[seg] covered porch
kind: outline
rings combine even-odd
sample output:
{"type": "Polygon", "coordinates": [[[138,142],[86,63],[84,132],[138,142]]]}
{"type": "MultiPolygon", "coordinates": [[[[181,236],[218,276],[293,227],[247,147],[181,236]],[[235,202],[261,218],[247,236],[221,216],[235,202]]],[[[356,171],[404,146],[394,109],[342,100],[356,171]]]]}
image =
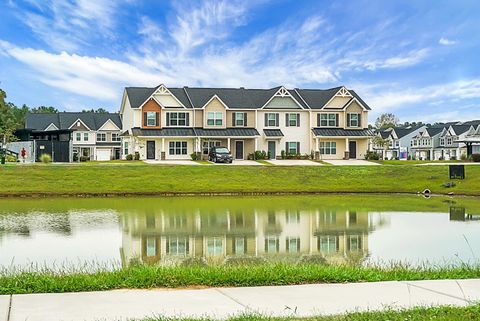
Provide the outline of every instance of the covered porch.
{"type": "Polygon", "coordinates": [[[374,136],[373,132],[368,129],[358,130],[332,129],[328,128],[313,128],[314,151],[315,159],[320,160],[337,160],[341,159],[345,160],[354,159],[364,159],[368,149],[369,139],[374,136]]]}

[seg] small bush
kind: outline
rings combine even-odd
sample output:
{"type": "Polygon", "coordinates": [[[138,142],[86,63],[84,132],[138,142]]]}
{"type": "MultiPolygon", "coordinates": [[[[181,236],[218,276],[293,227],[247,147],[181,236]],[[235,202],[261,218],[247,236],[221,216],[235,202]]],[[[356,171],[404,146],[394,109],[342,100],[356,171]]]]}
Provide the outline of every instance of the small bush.
{"type": "Polygon", "coordinates": [[[197,153],[193,152],[195,153],[191,153],[190,156],[192,161],[194,161],[198,160],[198,156],[197,153]]]}
{"type": "Polygon", "coordinates": [[[377,153],[373,151],[367,151],[367,153],[365,155],[365,159],[368,160],[378,160],[380,159],[380,155],[377,153]]]}
{"type": "Polygon", "coordinates": [[[81,156],[80,158],[80,162],[85,162],[89,161],[89,157],[85,156],[81,156]]]}
{"type": "Polygon", "coordinates": [[[471,157],[473,162],[480,162],[480,154],[478,153],[474,154],[472,154],[471,157]]]}
{"type": "Polygon", "coordinates": [[[135,152],[134,159],[135,160],[137,161],[140,160],[140,156],[139,152],[135,152]]]}
{"type": "Polygon", "coordinates": [[[17,157],[13,155],[7,155],[5,160],[7,161],[5,162],[17,162],[17,157]]]}
{"type": "Polygon", "coordinates": [[[460,158],[462,161],[466,161],[468,158],[466,154],[464,153],[462,153],[460,157],[460,158]]]}
{"type": "Polygon", "coordinates": [[[452,156],[451,158],[450,156],[450,160],[457,160],[457,157],[456,156],[452,156]]]}
{"type": "Polygon", "coordinates": [[[128,161],[132,161],[133,159],[133,155],[132,154],[128,154],[127,156],[126,154],[126,160],[128,161]]]}
{"type": "Polygon", "coordinates": [[[74,153],[73,156],[73,160],[74,162],[78,162],[79,161],[79,157],[77,153],[74,153]]]}
{"type": "Polygon", "coordinates": [[[254,154],[255,159],[258,160],[262,160],[267,159],[267,153],[264,151],[255,151],[254,154]]]}
{"type": "Polygon", "coordinates": [[[286,154],[284,150],[282,150],[281,153],[281,159],[285,159],[286,158],[286,154]]]}
{"type": "Polygon", "coordinates": [[[46,164],[51,162],[52,160],[50,155],[48,154],[43,154],[40,156],[40,160],[41,162],[46,164]]]}

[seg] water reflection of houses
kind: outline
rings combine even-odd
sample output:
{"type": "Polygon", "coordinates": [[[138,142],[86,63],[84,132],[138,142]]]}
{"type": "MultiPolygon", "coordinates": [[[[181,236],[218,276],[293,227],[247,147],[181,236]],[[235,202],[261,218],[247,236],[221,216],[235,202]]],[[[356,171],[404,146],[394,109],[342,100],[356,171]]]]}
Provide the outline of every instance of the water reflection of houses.
{"type": "Polygon", "coordinates": [[[251,258],[273,261],[294,261],[324,258],[328,261],[342,262],[349,261],[361,261],[368,253],[368,233],[373,230],[373,225],[369,220],[369,213],[344,210],[340,211],[318,209],[314,210],[267,210],[233,211],[225,210],[197,211],[193,213],[173,211],[165,212],[161,210],[142,213],[123,214],[123,234],[122,257],[124,264],[137,260],[151,264],[156,263],[165,264],[178,263],[195,259],[205,261],[210,264],[229,262],[251,258]]]}

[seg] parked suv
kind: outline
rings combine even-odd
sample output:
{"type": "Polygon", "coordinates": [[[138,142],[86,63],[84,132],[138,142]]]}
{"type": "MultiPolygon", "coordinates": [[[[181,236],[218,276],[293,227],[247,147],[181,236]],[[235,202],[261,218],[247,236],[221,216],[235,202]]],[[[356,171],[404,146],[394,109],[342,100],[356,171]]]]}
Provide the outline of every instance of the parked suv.
{"type": "Polygon", "coordinates": [[[232,163],[233,159],[233,158],[229,150],[225,147],[212,147],[210,150],[209,157],[209,161],[212,161],[216,163],[219,162],[232,163]]]}

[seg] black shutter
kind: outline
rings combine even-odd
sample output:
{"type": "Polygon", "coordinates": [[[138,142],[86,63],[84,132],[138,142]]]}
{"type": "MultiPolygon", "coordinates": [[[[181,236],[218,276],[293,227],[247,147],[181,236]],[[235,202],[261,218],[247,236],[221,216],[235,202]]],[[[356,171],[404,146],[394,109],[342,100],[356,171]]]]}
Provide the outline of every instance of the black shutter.
{"type": "Polygon", "coordinates": [[[265,127],[268,127],[268,113],[265,113],[265,127]]]}
{"type": "Polygon", "coordinates": [[[362,115],[360,112],[358,115],[358,127],[360,127],[361,129],[362,124],[361,123],[362,115]]]}
{"type": "Polygon", "coordinates": [[[287,238],[286,241],[286,251],[289,252],[289,238],[287,238]]]}
{"type": "Polygon", "coordinates": [[[300,154],[300,142],[297,142],[297,154],[300,154]]]}
{"type": "Polygon", "coordinates": [[[186,126],[189,126],[189,113],[186,113],[186,126]]]}
{"type": "Polygon", "coordinates": [[[236,119],[235,114],[237,113],[233,112],[232,113],[232,127],[236,127],[236,119]]]}
{"type": "Polygon", "coordinates": [[[286,142],[285,145],[285,153],[288,154],[289,153],[288,142],[286,142]]]}
{"type": "Polygon", "coordinates": [[[157,112],[155,113],[156,119],[156,126],[160,126],[159,119],[159,112],[157,112]]]}
{"type": "Polygon", "coordinates": [[[279,124],[279,115],[277,112],[276,117],[276,125],[278,128],[279,124]]]}
{"type": "Polygon", "coordinates": [[[144,126],[147,126],[147,112],[144,112],[144,126]]]}
{"type": "Polygon", "coordinates": [[[297,127],[300,127],[300,113],[297,113],[297,127]]]}
{"type": "Polygon", "coordinates": [[[166,126],[170,126],[170,113],[166,113],[166,126]]]}
{"type": "Polygon", "coordinates": [[[321,114],[317,114],[317,127],[320,127],[321,125],[321,114]]]}
{"type": "Polygon", "coordinates": [[[347,114],[347,127],[350,127],[350,114],[347,114]]]}
{"type": "Polygon", "coordinates": [[[339,114],[336,114],[336,122],[335,127],[339,127],[339,114]]]}
{"type": "Polygon", "coordinates": [[[297,252],[300,252],[300,239],[297,239],[297,252]]]}
{"type": "Polygon", "coordinates": [[[247,126],[248,125],[247,118],[247,114],[245,111],[244,116],[244,126],[247,126]]]}
{"type": "Polygon", "coordinates": [[[287,113],[285,117],[286,121],[286,127],[289,127],[289,114],[287,113]]]}

